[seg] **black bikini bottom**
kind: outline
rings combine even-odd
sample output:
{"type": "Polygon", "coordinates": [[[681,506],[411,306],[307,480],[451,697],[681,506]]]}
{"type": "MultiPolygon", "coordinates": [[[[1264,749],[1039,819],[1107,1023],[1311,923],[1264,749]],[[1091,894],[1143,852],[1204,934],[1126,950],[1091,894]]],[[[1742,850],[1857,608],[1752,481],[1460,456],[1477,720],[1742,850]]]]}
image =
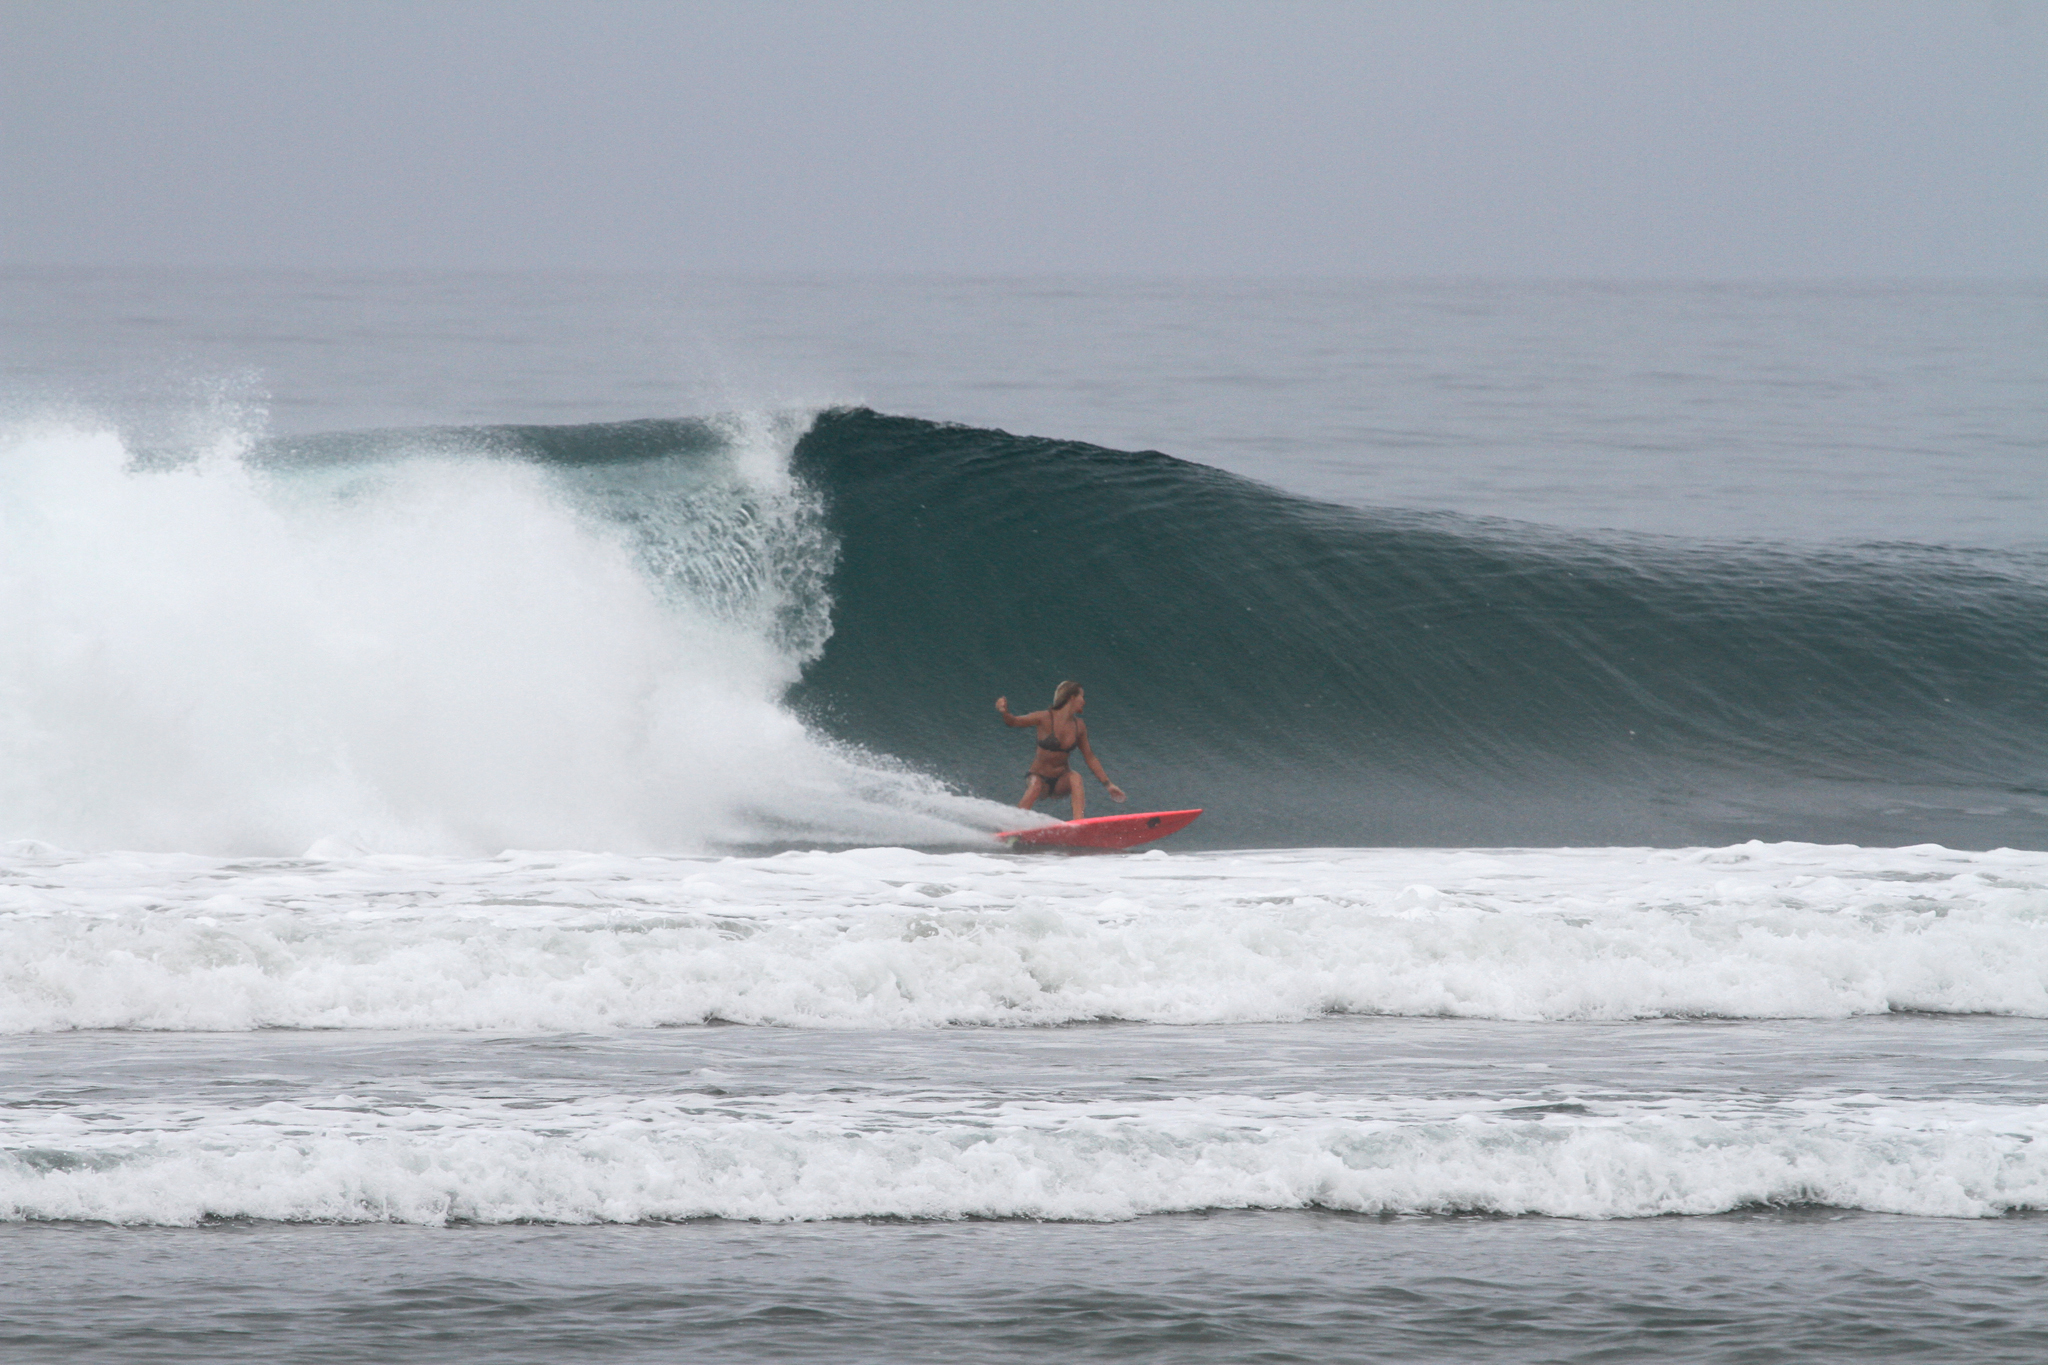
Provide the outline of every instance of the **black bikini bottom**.
{"type": "Polygon", "coordinates": [[[1047,795],[1056,795],[1059,782],[1064,778],[1076,776],[1069,770],[1054,777],[1048,777],[1033,771],[1027,771],[1027,779],[1035,779],[1045,784],[1047,795]]]}

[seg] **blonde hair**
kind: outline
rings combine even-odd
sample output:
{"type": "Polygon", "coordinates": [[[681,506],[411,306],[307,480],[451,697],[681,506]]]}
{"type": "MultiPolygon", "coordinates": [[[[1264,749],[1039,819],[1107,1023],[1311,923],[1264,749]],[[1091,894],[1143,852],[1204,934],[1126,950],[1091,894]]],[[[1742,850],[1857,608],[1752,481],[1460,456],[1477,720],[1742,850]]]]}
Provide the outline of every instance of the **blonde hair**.
{"type": "Polygon", "coordinates": [[[1053,696],[1052,709],[1056,710],[1061,707],[1076,694],[1082,690],[1081,684],[1075,681],[1067,680],[1059,683],[1053,696]]]}

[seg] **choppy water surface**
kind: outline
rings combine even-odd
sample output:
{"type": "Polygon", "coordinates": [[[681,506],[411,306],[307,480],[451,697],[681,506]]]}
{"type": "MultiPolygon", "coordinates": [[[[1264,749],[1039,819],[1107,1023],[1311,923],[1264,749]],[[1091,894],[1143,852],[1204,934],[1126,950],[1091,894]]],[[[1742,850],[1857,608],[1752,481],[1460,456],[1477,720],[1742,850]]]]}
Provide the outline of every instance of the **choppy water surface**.
{"type": "Polygon", "coordinates": [[[1695,1220],[1591,1224],[1542,1219],[1368,1218],[1336,1214],[1196,1214],[1114,1226],[1004,1222],[753,1225],[722,1222],[627,1228],[495,1227],[444,1232],[238,1224],[198,1230],[114,1230],[73,1224],[0,1228],[17,1305],[0,1312],[19,1360],[152,1361],[183,1353],[219,1360],[604,1360],[999,1361],[1560,1361],[1792,1362],[1844,1358],[2032,1363],[2047,1349],[2048,1219],[1932,1223],[1821,1211],[1762,1211],[1695,1220]]]}

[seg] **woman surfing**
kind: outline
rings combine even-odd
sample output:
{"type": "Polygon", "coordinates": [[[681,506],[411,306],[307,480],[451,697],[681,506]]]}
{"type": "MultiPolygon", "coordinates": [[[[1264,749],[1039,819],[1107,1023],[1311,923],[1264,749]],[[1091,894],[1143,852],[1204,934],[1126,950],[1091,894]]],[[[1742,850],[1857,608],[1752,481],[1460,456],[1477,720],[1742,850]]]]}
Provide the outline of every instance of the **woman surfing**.
{"type": "Polygon", "coordinates": [[[994,705],[1008,726],[1015,728],[1036,727],[1037,747],[1027,778],[1027,786],[1018,806],[1028,810],[1044,797],[1066,795],[1072,798],[1072,820],[1084,818],[1086,798],[1082,780],[1069,766],[1069,756],[1077,747],[1089,769],[1117,803],[1126,799],[1124,791],[1108,779],[1090,744],[1085,723],[1079,716],[1086,703],[1082,686],[1075,681],[1062,681],[1056,689],[1051,708],[1019,716],[1010,713],[1006,697],[999,697],[994,705]]]}

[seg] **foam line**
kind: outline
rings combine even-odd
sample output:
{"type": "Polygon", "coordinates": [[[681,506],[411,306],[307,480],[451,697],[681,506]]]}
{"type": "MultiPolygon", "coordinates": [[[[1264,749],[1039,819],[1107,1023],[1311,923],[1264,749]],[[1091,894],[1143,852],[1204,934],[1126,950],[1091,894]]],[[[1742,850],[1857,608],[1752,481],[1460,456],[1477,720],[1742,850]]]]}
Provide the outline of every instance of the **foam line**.
{"type": "Polygon", "coordinates": [[[1828,1018],[1899,1010],[2048,1016],[2048,854],[1759,844],[1702,850],[1360,850],[1071,858],[875,849],[735,859],[515,853],[489,859],[346,855],[318,861],[239,862],[191,855],[76,855],[20,844],[0,859],[0,1030],[340,1028],[587,1030],[725,1021],[800,1028],[1037,1025],[1106,1018],[1181,1023],[1307,1019],[1330,1011],[1517,1019],[1617,1019],[1680,1016],[1828,1018]]]}
{"type": "Polygon", "coordinates": [[[6,1120],[0,1167],[0,1217],[185,1225],[212,1218],[418,1223],[539,1221],[581,1223],[713,1217],[781,1221],[860,1217],[1118,1219],[1183,1210],[1324,1208],[1377,1214],[1471,1212],[1611,1218],[1714,1213],[1757,1204],[1811,1204],[1926,1216],[1977,1217],[2048,1207],[2048,1108],[1857,1099],[1778,1103],[1589,1101],[1585,1113],[1519,1117],[1493,1107],[1356,1097],[1189,1096],[1167,1101],[966,1103],[935,1097],[865,1100],[785,1094],[740,1103],[696,1094],[679,1098],[391,1104],[340,1096],[304,1103],[273,1102],[244,1110],[135,1106],[86,1118],[29,1115],[6,1120]]]}

